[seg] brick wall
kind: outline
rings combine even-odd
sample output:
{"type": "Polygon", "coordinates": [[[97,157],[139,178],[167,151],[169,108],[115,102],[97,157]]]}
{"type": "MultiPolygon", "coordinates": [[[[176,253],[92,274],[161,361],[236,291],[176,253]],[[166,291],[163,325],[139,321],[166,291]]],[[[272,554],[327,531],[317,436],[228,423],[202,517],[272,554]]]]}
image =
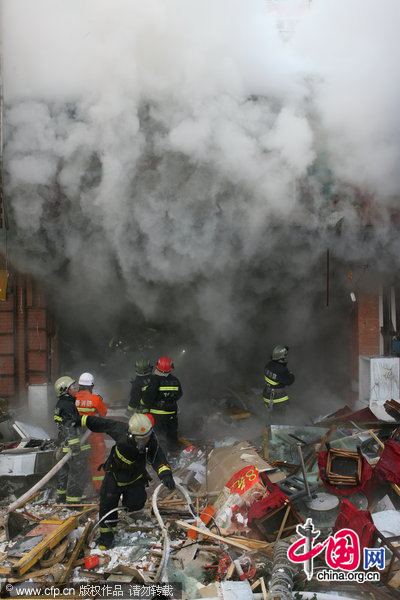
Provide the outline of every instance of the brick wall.
{"type": "Polygon", "coordinates": [[[4,398],[9,405],[18,401],[23,402],[26,398],[28,384],[46,384],[58,377],[58,352],[54,322],[47,308],[45,295],[42,289],[29,276],[10,270],[9,282],[5,301],[0,301],[0,398],[4,398]]]}
{"type": "Polygon", "coordinates": [[[373,293],[361,292],[358,295],[358,312],[357,316],[358,330],[358,355],[380,355],[380,336],[379,309],[379,296],[378,292],[373,293]]]}

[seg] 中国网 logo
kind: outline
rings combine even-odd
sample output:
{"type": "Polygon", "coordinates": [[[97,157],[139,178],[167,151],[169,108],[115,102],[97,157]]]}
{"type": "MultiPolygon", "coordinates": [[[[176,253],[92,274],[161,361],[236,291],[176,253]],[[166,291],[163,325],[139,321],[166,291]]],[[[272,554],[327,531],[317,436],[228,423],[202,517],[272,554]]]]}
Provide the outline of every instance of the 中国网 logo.
{"type": "Polygon", "coordinates": [[[314,530],[312,519],[308,518],[304,526],[298,525],[296,529],[300,539],[289,546],[287,554],[289,560],[294,563],[303,563],[305,572],[309,581],[313,578],[314,567],[313,559],[325,550],[325,561],[330,570],[325,569],[316,573],[316,579],[320,581],[355,581],[359,582],[380,580],[380,573],[375,571],[371,572],[364,572],[375,567],[378,571],[384,569],[385,561],[384,548],[364,548],[363,555],[363,571],[357,571],[361,561],[361,552],[359,535],[351,529],[342,529],[330,536],[323,542],[315,543],[320,534],[319,530],[314,530]]]}

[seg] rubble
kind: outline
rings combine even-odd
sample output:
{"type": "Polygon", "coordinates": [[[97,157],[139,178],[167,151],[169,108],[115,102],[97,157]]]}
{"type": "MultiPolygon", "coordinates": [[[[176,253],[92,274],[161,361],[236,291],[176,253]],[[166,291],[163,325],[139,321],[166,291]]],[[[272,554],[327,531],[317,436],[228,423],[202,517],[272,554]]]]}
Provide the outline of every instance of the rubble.
{"type": "MultiPolygon", "coordinates": [[[[144,508],[132,518],[121,511],[115,545],[111,550],[101,551],[96,546],[98,503],[89,501],[73,513],[67,506],[51,504],[47,488],[32,497],[32,489],[15,502],[3,505],[0,522],[3,532],[0,538],[0,585],[3,591],[6,584],[18,585],[22,582],[80,585],[84,582],[106,582],[148,585],[165,582],[183,586],[183,598],[263,598],[284,600],[299,597],[328,597],[325,585],[314,576],[308,581],[302,568],[287,559],[287,550],[297,539],[296,528],[311,517],[322,542],[345,524],[359,533],[362,547],[385,547],[385,563],[379,584],[334,584],[337,592],[348,598],[367,598],[372,586],[378,598],[399,598],[400,552],[397,548],[400,541],[400,497],[398,493],[400,466],[397,458],[400,447],[398,423],[362,423],[353,421],[354,412],[344,410],[313,427],[271,426],[263,430],[258,440],[213,444],[189,444],[174,460],[174,473],[177,489],[171,493],[153,480],[148,489],[148,500],[144,508]]],[[[322,563],[315,559],[318,571],[322,563]]]]}

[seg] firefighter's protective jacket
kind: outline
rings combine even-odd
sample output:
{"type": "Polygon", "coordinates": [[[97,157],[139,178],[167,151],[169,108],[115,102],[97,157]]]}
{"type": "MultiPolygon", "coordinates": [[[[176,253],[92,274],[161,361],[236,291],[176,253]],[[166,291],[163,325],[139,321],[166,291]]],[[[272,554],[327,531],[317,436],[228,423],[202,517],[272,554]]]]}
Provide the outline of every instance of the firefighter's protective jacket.
{"type": "MultiPolygon", "coordinates": [[[[101,433],[92,433],[89,438],[91,447],[90,464],[92,483],[96,490],[100,489],[105,473],[99,470],[99,465],[103,464],[105,460],[106,450],[105,442],[101,433]]],[[[102,397],[87,390],[80,390],[76,396],[76,406],[80,415],[87,415],[105,417],[107,413],[107,407],[104,403],[102,397]]]]}
{"type": "Polygon", "coordinates": [[[119,487],[123,487],[138,482],[145,482],[147,476],[146,471],[146,462],[150,464],[161,480],[166,474],[172,474],[170,465],[168,463],[162,449],[159,445],[157,438],[153,432],[146,446],[143,450],[138,448],[133,438],[132,440],[128,439],[128,424],[124,422],[90,416],[83,416],[81,419],[82,426],[87,426],[92,432],[102,432],[108,434],[116,443],[113,447],[106,462],[105,471],[111,473],[119,487]]]}
{"type": "Polygon", "coordinates": [[[57,426],[59,433],[59,439],[63,444],[63,451],[73,450],[76,454],[78,445],[81,450],[85,448],[80,447],[80,436],[82,432],[79,426],[80,418],[78,411],[75,404],[75,397],[65,394],[59,398],[55,409],[54,420],[57,426]]]}
{"type": "Polygon", "coordinates": [[[146,407],[151,414],[169,414],[174,415],[177,411],[177,402],[181,397],[183,393],[181,384],[177,377],[170,373],[166,375],[151,374],[150,381],[144,393],[143,400],[146,407]]]}
{"type": "Polygon", "coordinates": [[[137,375],[135,379],[131,381],[132,385],[130,393],[130,398],[128,406],[128,410],[134,412],[143,410],[145,407],[143,398],[148,386],[151,379],[151,374],[147,374],[143,375],[137,375]]]}
{"type": "Polygon", "coordinates": [[[263,394],[263,399],[266,404],[273,403],[279,403],[287,401],[289,398],[284,387],[292,384],[296,378],[289,370],[286,363],[274,360],[270,360],[265,366],[264,375],[265,384],[263,394]]]}
{"type": "Polygon", "coordinates": [[[98,416],[105,417],[107,413],[107,406],[105,405],[101,396],[96,394],[92,394],[89,390],[80,390],[76,395],[76,406],[81,416],[85,414],[93,416],[98,416]]]}

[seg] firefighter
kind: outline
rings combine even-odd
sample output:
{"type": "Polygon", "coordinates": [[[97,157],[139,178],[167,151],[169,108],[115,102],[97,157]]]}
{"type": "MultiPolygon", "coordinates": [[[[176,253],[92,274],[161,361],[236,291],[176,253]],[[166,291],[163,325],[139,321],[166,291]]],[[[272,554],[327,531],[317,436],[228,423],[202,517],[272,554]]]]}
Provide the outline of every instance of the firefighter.
{"type": "Polygon", "coordinates": [[[277,345],[273,349],[270,361],[265,365],[264,374],[265,385],[263,392],[263,400],[268,409],[273,409],[275,413],[284,414],[289,403],[289,397],[286,391],[285,387],[293,384],[295,377],[289,370],[287,366],[288,347],[281,345],[277,345]]]}
{"type": "MultiPolygon", "coordinates": [[[[88,415],[105,417],[107,413],[107,406],[105,405],[101,396],[93,393],[94,382],[94,378],[91,373],[85,372],[80,375],[79,380],[79,390],[76,395],[76,406],[80,415],[88,415]]],[[[104,439],[102,433],[94,433],[90,435],[89,441],[91,448],[90,463],[90,467],[93,486],[95,490],[99,490],[104,477],[104,471],[98,467],[104,463],[106,449],[104,439]]]]}
{"type": "Polygon", "coordinates": [[[61,468],[58,478],[57,499],[57,503],[66,503],[72,505],[82,502],[82,493],[86,482],[87,460],[87,453],[90,449],[90,444],[86,444],[81,445],[80,440],[81,430],[79,426],[80,417],[77,409],[75,405],[75,397],[78,390],[78,386],[75,380],[68,376],[62,376],[56,380],[54,387],[58,400],[55,411],[54,419],[59,431],[59,440],[62,445],[62,452],[71,452],[72,456],[68,462],[61,468]]]}
{"type": "MultiPolygon", "coordinates": [[[[91,431],[107,433],[116,443],[111,450],[105,465],[105,477],[100,492],[100,507],[99,514],[100,520],[110,511],[118,506],[121,493],[123,505],[129,512],[140,510],[144,505],[147,497],[145,487],[149,479],[146,469],[146,462],[150,464],[164,485],[170,490],[175,489],[175,483],[172,475],[172,471],[153,431],[153,422],[150,415],[136,413],[130,417],[129,423],[90,416],[82,416],[81,421],[82,426],[87,426],[91,431]]],[[[112,546],[118,519],[117,511],[114,511],[100,523],[100,536],[98,543],[100,549],[108,549],[112,546]]]]}
{"type": "Polygon", "coordinates": [[[166,442],[167,448],[171,451],[179,449],[178,432],[177,402],[183,394],[181,384],[177,377],[172,374],[174,367],[173,363],[169,357],[163,356],[158,361],[154,373],[151,377],[143,396],[143,401],[148,411],[155,419],[155,430],[160,434],[160,438],[166,442]]]}
{"type": "Polygon", "coordinates": [[[143,400],[143,395],[150,381],[153,368],[149,360],[141,358],[137,360],[135,364],[136,376],[134,380],[131,380],[131,385],[130,398],[127,409],[127,413],[129,417],[135,412],[146,412],[143,400]]]}

